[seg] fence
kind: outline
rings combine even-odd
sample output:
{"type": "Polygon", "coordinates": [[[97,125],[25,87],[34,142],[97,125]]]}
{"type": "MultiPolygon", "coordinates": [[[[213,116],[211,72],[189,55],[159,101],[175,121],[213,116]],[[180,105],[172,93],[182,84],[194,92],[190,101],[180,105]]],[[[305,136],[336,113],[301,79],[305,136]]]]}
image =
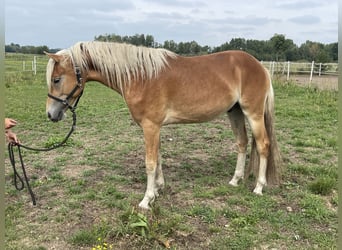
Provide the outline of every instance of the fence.
{"type": "Polygon", "coordinates": [[[269,62],[264,62],[260,62],[268,69],[272,78],[275,75],[281,75],[286,76],[286,80],[288,81],[291,75],[306,75],[310,77],[308,79],[311,84],[314,76],[338,76],[338,63],[315,63],[313,60],[311,63],[299,62],[277,62],[273,61],[269,62]]]}
{"type": "MultiPolygon", "coordinates": [[[[288,81],[293,80],[299,83],[311,84],[313,82],[321,87],[328,85],[333,85],[332,89],[337,89],[338,69],[338,63],[317,63],[313,61],[309,63],[303,62],[278,62],[272,61],[270,62],[260,61],[269,71],[272,77],[279,77],[288,81]]],[[[34,76],[38,73],[45,73],[48,57],[44,55],[33,55],[9,53],[6,53],[5,62],[5,74],[19,73],[22,72],[26,74],[31,72],[34,76]]]]}
{"type": "Polygon", "coordinates": [[[22,73],[31,73],[35,75],[39,72],[45,72],[48,59],[48,57],[44,55],[30,55],[22,54],[6,53],[5,60],[5,73],[8,74],[17,73],[15,74],[22,73]]]}

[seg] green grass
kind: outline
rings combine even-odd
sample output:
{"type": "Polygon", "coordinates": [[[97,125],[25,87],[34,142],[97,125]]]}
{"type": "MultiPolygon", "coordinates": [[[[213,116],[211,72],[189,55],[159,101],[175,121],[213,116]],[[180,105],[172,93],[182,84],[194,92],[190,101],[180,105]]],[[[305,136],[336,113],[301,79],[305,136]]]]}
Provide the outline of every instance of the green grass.
{"type": "Polygon", "coordinates": [[[330,177],[319,177],[318,179],[314,181],[309,184],[309,189],[312,193],[316,194],[327,195],[331,193],[334,188],[336,188],[336,180],[330,177]]]}
{"type": "MultiPolygon", "coordinates": [[[[266,188],[263,197],[253,195],[254,179],[249,178],[238,187],[230,187],[228,183],[233,174],[236,161],[236,149],[228,120],[224,114],[211,123],[167,126],[163,128],[161,133],[163,164],[166,186],[153,205],[152,211],[146,213],[136,208],[143,196],[146,183],[144,164],[144,145],[141,129],[132,122],[127,107],[119,95],[97,83],[88,83],[77,111],[77,129],[66,145],[53,151],[37,153],[23,150],[24,160],[38,204],[33,208],[27,190],[16,191],[12,183],[13,174],[6,152],[6,195],[6,249],[91,249],[97,246],[112,245],[113,249],[218,249],[336,249],[337,229],[337,92],[324,91],[288,84],[275,83],[276,105],[276,132],[286,168],[281,187],[266,188]]],[[[45,104],[47,91],[44,74],[33,75],[26,72],[21,74],[6,73],[5,114],[19,121],[14,130],[24,144],[39,147],[52,146],[67,134],[72,123],[71,114],[61,123],[51,123],[45,115],[45,104]]],[[[15,63],[10,62],[9,71],[15,67],[15,63]]]]}

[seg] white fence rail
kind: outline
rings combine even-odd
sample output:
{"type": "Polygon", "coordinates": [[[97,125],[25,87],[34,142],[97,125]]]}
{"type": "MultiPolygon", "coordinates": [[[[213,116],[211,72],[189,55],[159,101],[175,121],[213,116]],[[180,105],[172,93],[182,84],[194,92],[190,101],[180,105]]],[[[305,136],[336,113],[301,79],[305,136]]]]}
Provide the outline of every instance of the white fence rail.
{"type": "Polygon", "coordinates": [[[309,76],[309,82],[312,82],[313,76],[338,76],[338,63],[315,63],[313,60],[311,63],[299,62],[289,62],[291,61],[283,62],[276,62],[274,61],[268,62],[260,61],[269,71],[272,77],[275,75],[282,75],[286,76],[286,80],[289,80],[291,75],[305,75],[309,76]]]}
{"type": "Polygon", "coordinates": [[[6,52],[5,61],[5,74],[9,74],[28,73],[35,75],[38,73],[42,73],[45,72],[48,59],[47,56],[43,55],[36,55],[14,54],[9,54],[9,56],[6,52]]]}
{"type": "Polygon", "coordinates": [[[37,58],[38,57],[34,56],[32,61],[29,61],[27,64],[27,61],[23,61],[22,64],[23,68],[22,66],[22,71],[28,71],[33,72],[34,75],[38,74],[37,73],[37,58]]]}
{"type": "MultiPolygon", "coordinates": [[[[272,77],[272,78],[281,76],[280,77],[288,81],[300,77],[310,84],[315,78],[315,81],[319,81],[324,78],[328,78],[332,79],[337,82],[338,70],[338,63],[318,63],[313,61],[311,62],[290,62],[260,61],[269,71],[272,77]]],[[[28,55],[21,55],[12,54],[6,55],[5,66],[5,73],[13,73],[28,72],[34,75],[38,73],[45,73],[47,63],[48,59],[45,55],[36,55],[32,56],[28,55]]]]}

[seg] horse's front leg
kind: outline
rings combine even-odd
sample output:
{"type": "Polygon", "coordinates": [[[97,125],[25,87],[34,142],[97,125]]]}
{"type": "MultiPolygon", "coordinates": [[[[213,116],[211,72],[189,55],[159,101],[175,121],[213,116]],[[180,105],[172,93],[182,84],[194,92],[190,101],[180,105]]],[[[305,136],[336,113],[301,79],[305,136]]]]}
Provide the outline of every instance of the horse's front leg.
{"type": "MultiPolygon", "coordinates": [[[[160,136],[160,126],[149,121],[145,122],[141,124],[144,133],[145,147],[146,154],[145,159],[147,178],[147,186],[144,198],[139,204],[139,207],[146,209],[149,209],[149,203],[153,202],[155,198],[156,194],[156,174],[158,159],[159,150],[160,136]]],[[[161,173],[158,168],[158,176],[163,178],[161,173]]],[[[158,181],[159,183],[159,178],[158,181]]]]}
{"type": "Polygon", "coordinates": [[[158,193],[159,190],[164,188],[164,178],[162,170],[162,159],[160,151],[160,147],[159,145],[158,159],[158,163],[155,178],[155,194],[156,196],[160,195],[158,193]]]}

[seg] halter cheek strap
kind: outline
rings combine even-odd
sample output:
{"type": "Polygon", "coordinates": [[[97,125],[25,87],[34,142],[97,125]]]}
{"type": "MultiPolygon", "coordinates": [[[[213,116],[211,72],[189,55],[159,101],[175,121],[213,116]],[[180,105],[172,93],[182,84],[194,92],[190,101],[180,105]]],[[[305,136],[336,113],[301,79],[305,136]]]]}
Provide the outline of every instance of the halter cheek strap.
{"type": "Polygon", "coordinates": [[[75,86],[71,92],[69,93],[65,99],[62,99],[58,97],[52,95],[48,93],[48,97],[62,103],[62,104],[66,106],[72,111],[74,111],[76,108],[80,98],[81,97],[83,93],[82,80],[80,69],[79,67],[75,67],[75,72],[77,80],[77,82],[75,86]],[[76,100],[73,106],[69,103],[70,100],[78,89],[82,90],[81,91],[76,100]]]}

